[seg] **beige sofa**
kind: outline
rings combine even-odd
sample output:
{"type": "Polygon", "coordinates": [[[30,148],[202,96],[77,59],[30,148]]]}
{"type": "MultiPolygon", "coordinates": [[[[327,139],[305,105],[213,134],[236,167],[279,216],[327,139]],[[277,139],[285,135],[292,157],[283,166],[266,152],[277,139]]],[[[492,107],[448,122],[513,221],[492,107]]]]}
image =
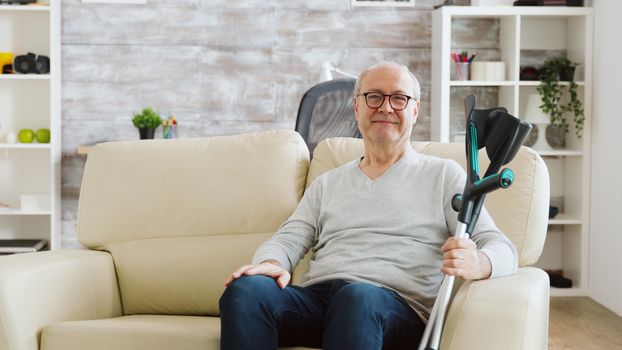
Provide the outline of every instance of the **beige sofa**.
{"type": "MultiPolygon", "coordinates": [[[[295,208],[307,184],[323,172],[362,155],[362,141],[354,139],[328,139],[319,145],[311,162],[304,141],[293,131],[272,131],[263,133],[198,139],[161,140],[109,143],[96,146],[86,161],[78,214],[78,236],[88,250],[65,250],[0,257],[0,349],[23,350],[124,349],[219,349],[218,300],[224,289],[223,281],[234,268],[249,262],[257,245],[270,236],[295,208]]],[[[546,231],[548,207],[548,174],[542,159],[525,147],[510,165],[518,176],[512,188],[489,195],[486,205],[497,222],[519,249],[521,269],[514,277],[464,283],[451,303],[441,349],[545,349],[547,344],[549,287],[546,273],[531,266],[540,256],[546,231]]],[[[413,143],[419,152],[457,159],[463,162],[465,146],[456,144],[413,143]]],[[[307,263],[301,262],[294,273],[293,282],[301,281],[307,263]]]]}

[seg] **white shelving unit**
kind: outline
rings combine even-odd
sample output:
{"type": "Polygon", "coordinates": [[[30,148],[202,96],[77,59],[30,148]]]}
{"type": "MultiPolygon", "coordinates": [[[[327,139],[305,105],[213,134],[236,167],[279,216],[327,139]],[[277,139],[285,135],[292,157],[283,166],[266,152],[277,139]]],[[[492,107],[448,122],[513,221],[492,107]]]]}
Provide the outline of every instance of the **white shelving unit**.
{"type": "Polygon", "coordinates": [[[0,239],[44,239],[48,241],[48,249],[60,249],[61,237],[61,193],[60,189],[61,167],[61,132],[60,99],[61,80],[60,49],[60,0],[51,0],[42,4],[32,5],[0,5],[0,52],[10,52],[15,56],[30,52],[50,57],[50,74],[0,74],[0,202],[10,205],[10,210],[0,210],[0,239]],[[50,128],[51,140],[49,144],[39,144],[5,143],[6,136],[10,131],[16,134],[23,128],[35,130],[43,128],[50,128]],[[40,194],[51,198],[38,209],[21,209],[20,195],[40,194]]]}
{"type": "Polygon", "coordinates": [[[0,80],[51,80],[50,75],[46,74],[37,75],[25,74],[27,75],[9,74],[4,74],[0,75],[0,80]]]}
{"type": "Polygon", "coordinates": [[[572,127],[567,134],[565,148],[540,153],[549,168],[551,183],[551,201],[559,203],[561,211],[555,218],[549,221],[549,229],[544,251],[537,265],[548,270],[563,270],[564,276],[572,280],[574,287],[566,289],[552,288],[551,295],[556,296],[587,295],[588,284],[589,187],[591,134],[593,9],[585,7],[487,7],[447,6],[433,11],[432,57],[432,127],[431,138],[436,142],[453,142],[452,135],[465,131],[463,106],[460,102],[466,94],[473,93],[477,96],[482,89],[496,97],[489,105],[478,104],[478,108],[505,106],[511,114],[523,118],[528,96],[537,92],[538,81],[523,81],[519,79],[521,66],[540,66],[545,62],[543,57],[562,56],[580,64],[575,73],[579,97],[583,103],[586,118],[582,138],[577,138],[572,127]],[[478,51],[467,44],[460,42],[459,21],[498,21],[499,34],[497,52],[498,60],[505,62],[505,79],[501,81],[465,81],[451,80],[453,66],[451,52],[478,51]]]}

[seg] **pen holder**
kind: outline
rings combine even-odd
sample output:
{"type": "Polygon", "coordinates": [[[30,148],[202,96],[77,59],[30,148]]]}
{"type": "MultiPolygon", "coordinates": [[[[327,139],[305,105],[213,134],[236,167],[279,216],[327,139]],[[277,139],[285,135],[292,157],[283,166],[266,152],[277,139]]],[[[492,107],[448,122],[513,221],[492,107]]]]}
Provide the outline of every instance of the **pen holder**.
{"type": "Polygon", "coordinates": [[[469,80],[469,69],[470,63],[468,62],[454,62],[454,68],[453,73],[452,80],[461,80],[459,81],[469,80]]]}
{"type": "Polygon", "coordinates": [[[165,125],[167,126],[163,126],[163,139],[171,139],[176,138],[176,126],[174,125],[165,125]]]}

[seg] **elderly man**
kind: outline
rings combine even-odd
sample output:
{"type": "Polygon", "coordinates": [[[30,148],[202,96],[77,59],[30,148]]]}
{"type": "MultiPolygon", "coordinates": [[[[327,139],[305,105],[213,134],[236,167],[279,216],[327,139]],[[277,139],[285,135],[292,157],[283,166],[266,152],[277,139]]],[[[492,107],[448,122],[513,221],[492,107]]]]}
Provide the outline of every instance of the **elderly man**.
{"type": "Polygon", "coordinates": [[[225,283],[227,287],[220,301],[221,315],[221,349],[275,349],[279,346],[307,346],[328,349],[385,349],[412,348],[418,344],[444,273],[468,279],[481,279],[512,274],[517,270],[517,253],[511,242],[498,230],[485,210],[481,214],[476,230],[471,239],[455,239],[451,235],[458,219],[450,204],[453,194],[461,192],[465,182],[464,170],[455,162],[416,153],[410,146],[410,137],[420,109],[420,88],[417,79],[406,67],[391,62],[371,67],[361,73],[354,90],[354,110],[365,148],[364,157],[323,174],[312,183],[295,211],[274,236],[259,247],[251,264],[238,268],[225,283]],[[310,248],[314,253],[302,286],[289,286],[290,272],[310,248]]]}

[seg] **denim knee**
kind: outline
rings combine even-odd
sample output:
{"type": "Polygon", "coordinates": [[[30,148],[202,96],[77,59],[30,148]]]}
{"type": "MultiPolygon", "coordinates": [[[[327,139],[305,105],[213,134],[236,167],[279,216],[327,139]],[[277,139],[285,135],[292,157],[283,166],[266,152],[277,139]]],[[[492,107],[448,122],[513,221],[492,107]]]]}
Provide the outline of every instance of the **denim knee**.
{"type": "Polygon", "coordinates": [[[261,302],[266,300],[268,295],[275,292],[279,288],[276,283],[272,278],[262,275],[254,275],[250,276],[242,276],[231,283],[225,290],[219,301],[221,312],[225,309],[232,307],[246,309],[249,307],[254,307],[261,304],[261,302]]]}
{"type": "Polygon", "coordinates": [[[369,313],[382,313],[386,308],[390,298],[390,291],[369,283],[361,282],[355,282],[340,288],[334,296],[331,302],[341,306],[352,306],[351,312],[355,311],[369,313]]]}

